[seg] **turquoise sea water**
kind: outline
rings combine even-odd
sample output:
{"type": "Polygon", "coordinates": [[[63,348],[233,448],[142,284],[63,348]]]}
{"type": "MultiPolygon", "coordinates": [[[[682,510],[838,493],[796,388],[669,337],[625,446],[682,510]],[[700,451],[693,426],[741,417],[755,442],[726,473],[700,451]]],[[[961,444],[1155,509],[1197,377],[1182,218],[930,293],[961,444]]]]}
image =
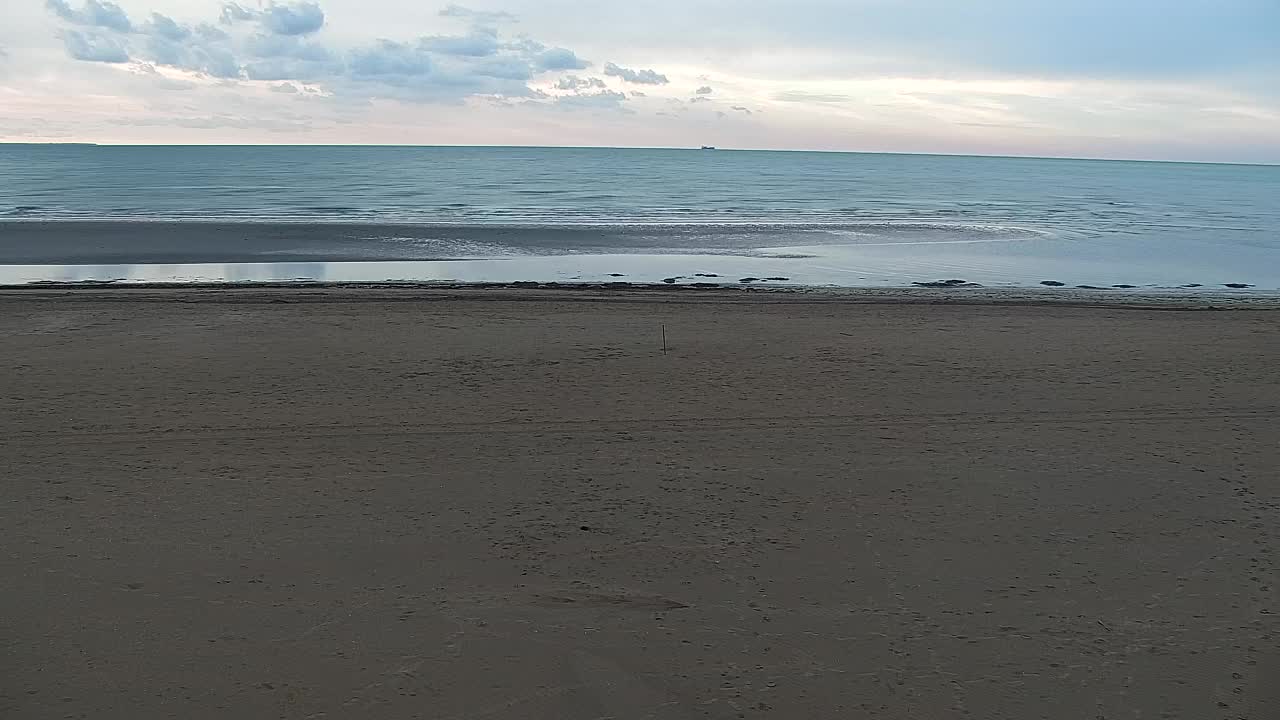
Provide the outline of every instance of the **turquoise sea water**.
{"type": "Polygon", "coordinates": [[[366,147],[141,147],[0,145],[0,282],[79,279],[229,279],[595,280],[737,282],[743,277],[786,277],[790,283],[878,286],[955,278],[990,285],[1182,286],[1250,285],[1255,290],[1280,291],[1280,166],[1260,166],[905,155],[677,150],[366,147]]]}

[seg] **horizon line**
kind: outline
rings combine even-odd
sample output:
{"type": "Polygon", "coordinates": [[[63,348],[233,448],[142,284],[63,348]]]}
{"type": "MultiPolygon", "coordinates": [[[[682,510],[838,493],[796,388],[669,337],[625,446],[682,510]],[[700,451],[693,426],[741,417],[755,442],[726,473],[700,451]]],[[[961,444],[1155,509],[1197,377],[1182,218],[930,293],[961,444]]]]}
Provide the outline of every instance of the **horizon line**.
{"type": "Polygon", "coordinates": [[[400,148],[445,149],[523,149],[546,150],[655,150],[707,152],[800,153],[847,155],[884,155],[897,156],[1079,161],[1243,166],[1248,167],[1280,167],[1280,160],[1272,162],[1255,162],[1216,160],[1192,160],[1052,155],[1035,155],[989,154],[954,152],[847,150],[792,148],[748,148],[673,146],[550,145],[470,144],[338,143],[124,143],[85,141],[57,141],[41,142],[0,140],[0,146],[55,146],[145,148],[199,148],[210,147],[249,148],[276,147],[289,148],[400,148]]]}

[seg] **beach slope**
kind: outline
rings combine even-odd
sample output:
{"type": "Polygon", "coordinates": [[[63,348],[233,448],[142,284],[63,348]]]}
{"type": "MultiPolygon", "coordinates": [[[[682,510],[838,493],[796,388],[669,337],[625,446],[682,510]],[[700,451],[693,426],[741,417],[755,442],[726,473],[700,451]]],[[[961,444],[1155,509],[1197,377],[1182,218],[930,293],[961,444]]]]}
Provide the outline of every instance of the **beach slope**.
{"type": "Polygon", "coordinates": [[[1279,706],[1276,591],[1280,314],[1268,311],[879,303],[803,294],[272,290],[26,291],[0,293],[0,475],[5,481],[0,552],[0,716],[19,718],[1026,718],[1262,718],[1279,706]]]}

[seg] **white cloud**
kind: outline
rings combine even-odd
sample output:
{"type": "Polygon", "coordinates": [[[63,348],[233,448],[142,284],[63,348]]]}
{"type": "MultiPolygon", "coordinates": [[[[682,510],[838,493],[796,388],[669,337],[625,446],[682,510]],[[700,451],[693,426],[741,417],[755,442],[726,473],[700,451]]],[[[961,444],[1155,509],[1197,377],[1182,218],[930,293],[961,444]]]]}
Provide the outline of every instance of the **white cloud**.
{"type": "Polygon", "coordinates": [[[482,11],[472,9],[455,4],[450,4],[439,12],[440,16],[445,17],[465,19],[481,25],[493,25],[517,21],[517,17],[510,13],[502,11],[482,11]]]}
{"type": "Polygon", "coordinates": [[[773,99],[783,102],[794,103],[839,104],[851,101],[852,97],[847,95],[830,93],[818,93],[796,90],[785,90],[774,94],[773,99]]]}

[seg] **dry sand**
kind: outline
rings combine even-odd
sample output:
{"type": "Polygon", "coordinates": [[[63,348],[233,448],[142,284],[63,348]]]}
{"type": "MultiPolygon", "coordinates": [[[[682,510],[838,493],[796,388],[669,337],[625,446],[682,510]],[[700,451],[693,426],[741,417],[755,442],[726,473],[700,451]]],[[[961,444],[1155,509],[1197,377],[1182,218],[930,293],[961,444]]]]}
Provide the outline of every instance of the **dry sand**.
{"type": "Polygon", "coordinates": [[[294,290],[11,292],[0,295],[0,477],[3,481],[0,706],[2,718],[1054,718],[1280,718],[1276,590],[1280,312],[884,303],[826,294],[294,290]]]}

